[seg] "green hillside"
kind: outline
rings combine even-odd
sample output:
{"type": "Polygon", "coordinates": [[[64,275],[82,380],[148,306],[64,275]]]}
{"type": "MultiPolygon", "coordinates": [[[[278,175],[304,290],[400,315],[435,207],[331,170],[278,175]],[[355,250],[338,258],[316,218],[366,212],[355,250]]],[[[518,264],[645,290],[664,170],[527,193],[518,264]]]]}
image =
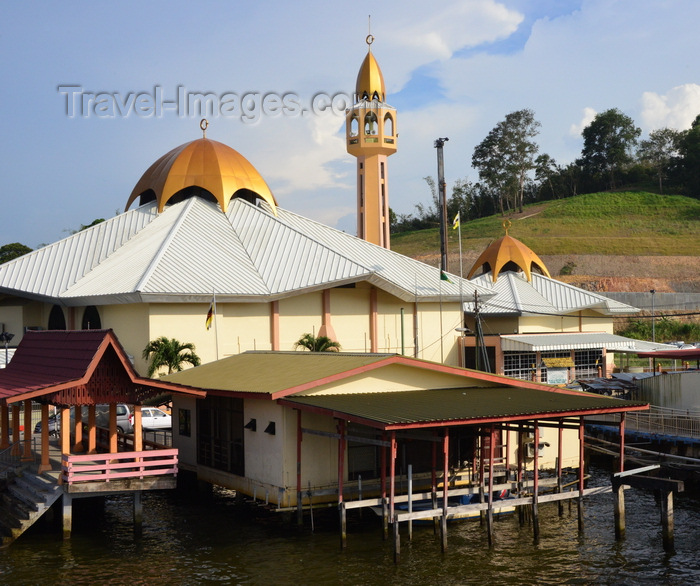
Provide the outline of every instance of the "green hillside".
{"type": "MultiPolygon", "coordinates": [[[[589,194],[525,206],[524,213],[508,216],[512,223],[509,233],[541,255],[629,255],[700,256],[700,200],[674,195],[661,195],[644,192],[606,192],[589,194]]],[[[502,236],[504,218],[499,215],[470,221],[462,220],[462,246],[465,253],[469,251],[481,252],[491,241],[502,236]]],[[[414,257],[439,253],[439,230],[437,228],[392,235],[391,248],[397,252],[414,257]]],[[[449,227],[450,250],[454,251],[457,246],[457,231],[449,227]]]]}

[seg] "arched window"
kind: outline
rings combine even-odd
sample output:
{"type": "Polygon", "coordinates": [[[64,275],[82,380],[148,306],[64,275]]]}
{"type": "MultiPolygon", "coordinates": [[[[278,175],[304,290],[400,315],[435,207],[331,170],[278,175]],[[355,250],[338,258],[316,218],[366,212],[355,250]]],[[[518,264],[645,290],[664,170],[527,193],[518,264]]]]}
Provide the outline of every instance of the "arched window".
{"type": "Polygon", "coordinates": [[[66,322],[64,313],[62,308],[58,305],[54,305],[51,310],[49,317],[48,324],[48,330],[66,330],[66,322]]]}
{"type": "Polygon", "coordinates": [[[357,115],[353,115],[351,119],[350,128],[350,136],[357,136],[359,132],[359,120],[357,115]]]}
{"type": "Polygon", "coordinates": [[[384,135],[387,136],[393,136],[394,134],[393,123],[393,119],[391,115],[390,114],[386,114],[384,118],[384,135]]]}
{"type": "Polygon", "coordinates": [[[364,130],[366,135],[377,135],[377,115],[373,112],[368,112],[365,116],[365,126],[364,130]]]}
{"type": "Polygon", "coordinates": [[[94,329],[101,329],[101,322],[99,314],[97,308],[94,306],[89,306],[85,308],[83,315],[81,328],[85,330],[94,329]]]}

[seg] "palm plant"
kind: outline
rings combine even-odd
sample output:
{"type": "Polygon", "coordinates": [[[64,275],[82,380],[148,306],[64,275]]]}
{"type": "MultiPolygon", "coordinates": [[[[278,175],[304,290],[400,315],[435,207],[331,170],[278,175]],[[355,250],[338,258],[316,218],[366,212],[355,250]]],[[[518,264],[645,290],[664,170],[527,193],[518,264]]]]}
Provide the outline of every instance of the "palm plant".
{"type": "Polygon", "coordinates": [[[150,361],[148,371],[148,376],[150,377],[163,366],[169,368],[167,374],[183,370],[183,364],[188,363],[194,366],[200,365],[201,361],[199,357],[194,353],[195,347],[193,343],[181,343],[176,339],[163,336],[149,342],[143,351],[143,358],[150,361]]]}
{"type": "Polygon", "coordinates": [[[305,333],[301,337],[294,345],[295,349],[304,348],[314,352],[337,352],[341,349],[341,345],[338,342],[331,339],[326,336],[314,336],[313,334],[305,333]]]}

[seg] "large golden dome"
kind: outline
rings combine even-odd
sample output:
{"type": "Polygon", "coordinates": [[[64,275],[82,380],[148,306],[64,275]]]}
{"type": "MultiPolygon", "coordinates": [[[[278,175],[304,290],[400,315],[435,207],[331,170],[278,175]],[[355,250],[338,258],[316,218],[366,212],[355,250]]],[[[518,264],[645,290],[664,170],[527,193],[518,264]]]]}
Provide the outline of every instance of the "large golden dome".
{"type": "Polygon", "coordinates": [[[222,143],[205,138],[201,138],[175,148],[154,162],[138,181],[131,194],[126,205],[126,211],[136,199],[140,198],[140,206],[155,199],[160,213],[168,202],[175,203],[193,195],[198,195],[218,202],[223,212],[227,211],[229,201],[235,197],[242,197],[252,202],[259,198],[265,200],[276,214],[277,202],[263,178],[248,160],[235,150],[222,143]]]}
{"type": "Polygon", "coordinates": [[[364,99],[372,100],[375,94],[380,102],[385,102],[385,88],[383,76],[380,68],[370,49],[362,64],[357,77],[356,86],[356,95],[358,100],[364,99]]]}
{"type": "Polygon", "coordinates": [[[493,282],[497,281],[499,273],[505,270],[520,270],[524,272],[528,281],[530,281],[533,270],[552,278],[541,259],[528,247],[521,242],[507,234],[503,237],[493,242],[479,257],[469,272],[466,278],[471,279],[481,268],[483,273],[491,272],[493,282]]]}

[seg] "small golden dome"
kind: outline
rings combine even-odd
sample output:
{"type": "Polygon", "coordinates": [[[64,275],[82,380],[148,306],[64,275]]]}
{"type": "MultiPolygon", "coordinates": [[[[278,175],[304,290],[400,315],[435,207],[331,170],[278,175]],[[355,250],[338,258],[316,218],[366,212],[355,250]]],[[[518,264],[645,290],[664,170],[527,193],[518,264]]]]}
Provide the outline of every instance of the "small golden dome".
{"type": "Polygon", "coordinates": [[[383,76],[380,68],[370,49],[362,64],[357,77],[356,88],[356,92],[357,100],[367,99],[372,100],[375,96],[381,102],[385,102],[385,88],[383,76]]]}
{"type": "Polygon", "coordinates": [[[257,198],[265,200],[276,214],[277,202],[263,178],[248,160],[235,150],[222,143],[205,138],[201,138],[175,148],[154,162],[138,181],[129,198],[125,210],[140,196],[140,206],[154,199],[157,203],[158,212],[162,212],[167,202],[174,203],[195,194],[218,202],[223,212],[227,211],[229,201],[235,197],[242,197],[252,202],[257,198]]]}
{"type": "Polygon", "coordinates": [[[497,281],[498,274],[505,270],[522,270],[525,274],[528,281],[532,280],[531,275],[533,270],[551,278],[550,274],[541,259],[528,247],[506,233],[504,237],[493,242],[479,257],[466,277],[470,280],[479,269],[483,269],[483,273],[491,272],[493,282],[497,281]]]}

